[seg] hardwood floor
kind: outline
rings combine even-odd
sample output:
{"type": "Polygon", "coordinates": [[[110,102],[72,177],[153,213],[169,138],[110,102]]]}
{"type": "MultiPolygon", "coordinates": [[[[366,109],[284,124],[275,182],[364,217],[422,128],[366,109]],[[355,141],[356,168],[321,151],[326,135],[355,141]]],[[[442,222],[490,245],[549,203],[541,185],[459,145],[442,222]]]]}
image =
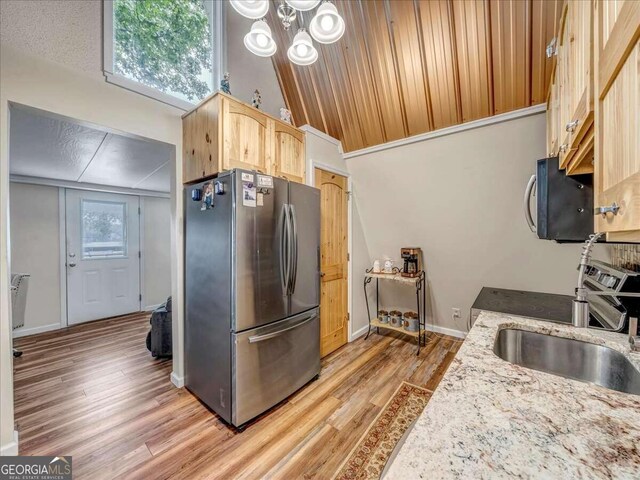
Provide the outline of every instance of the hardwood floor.
{"type": "Polygon", "coordinates": [[[436,387],[458,349],[461,342],[450,337],[431,336],[419,356],[415,356],[415,344],[396,334],[372,335],[366,341],[362,338],[341,348],[323,360],[321,376],[254,422],[241,434],[228,427],[185,389],[177,389],[170,382],[171,360],[154,360],[144,346],[149,325],[147,313],[73,326],[65,330],[18,339],[15,346],[25,352],[14,363],[16,421],[20,435],[20,455],[73,455],[74,478],[314,478],[325,479],[331,476],[403,379],[432,390],[436,387]]]}

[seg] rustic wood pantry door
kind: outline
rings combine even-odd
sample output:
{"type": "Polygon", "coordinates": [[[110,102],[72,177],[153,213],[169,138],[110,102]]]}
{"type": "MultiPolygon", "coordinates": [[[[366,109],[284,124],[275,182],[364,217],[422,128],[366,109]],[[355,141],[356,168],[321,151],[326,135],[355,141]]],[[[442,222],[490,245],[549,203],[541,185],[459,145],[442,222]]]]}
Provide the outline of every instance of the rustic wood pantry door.
{"type": "Polygon", "coordinates": [[[315,187],[321,189],[321,292],[320,313],[321,335],[320,348],[322,358],[347,343],[348,335],[348,237],[348,196],[347,179],[343,176],[315,168],[315,187]]]}

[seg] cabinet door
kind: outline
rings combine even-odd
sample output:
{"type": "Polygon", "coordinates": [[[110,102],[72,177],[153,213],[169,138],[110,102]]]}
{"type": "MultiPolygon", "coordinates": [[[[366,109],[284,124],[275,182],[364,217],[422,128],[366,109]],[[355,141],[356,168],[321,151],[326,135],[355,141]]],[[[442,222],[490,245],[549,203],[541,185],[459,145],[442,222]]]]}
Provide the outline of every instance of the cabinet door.
{"type": "Polygon", "coordinates": [[[547,120],[547,153],[548,157],[555,156],[558,148],[558,116],[559,112],[558,103],[558,85],[556,79],[557,75],[557,71],[556,69],[551,80],[550,88],[547,101],[547,110],[546,114],[547,120]]]}
{"type": "Polygon", "coordinates": [[[640,242],[640,28],[640,2],[628,0],[624,2],[596,2],[596,90],[597,94],[596,115],[595,207],[610,207],[615,203],[619,208],[616,213],[612,212],[597,216],[596,230],[607,233],[609,240],[631,241],[640,242]]]}
{"type": "Polygon", "coordinates": [[[305,140],[304,133],[290,126],[273,121],[274,155],[273,174],[300,183],[305,183],[305,140]]]}
{"type": "Polygon", "coordinates": [[[223,157],[222,168],[226,170],[237,168],[252,169],[266,174],[270,173],[271,155],[272,147],[269,132],[269,124],[272,120],[256,109],[224,97],[222,100],[223,110],[222,120],[223,124],[223,157]]]}
{"type": "Polygon", "coordinates": [[[218,118],[219,109],[217,101],[210,101],[183,118],[183,182],[187,183],[199,180],[205,177],[211,176],[219,172],[218,118]]]}
{"type": "Polygon", "coordinates": [[[569,103],[569,109],[571,120],[568,125],[563,125],[564,130],[570,130],[575,133],[574,138],[580,137],[580,131],[587,128],[592,123],[593,115],[592,59],[592,4],[590,0],[582,1],[568,2],[569,41],[570,45],[569,52],[570,88],[569,103]]]}
{"type": "Polygon", "coordinates": [[[569,155],[572,154],[571,149],[571,133],[566,131],[565,125],[570,122],[571,116],[571,95],[570,56],[571,52],[570,31],[570,27],[571,19],[567,12],[568,8],[565,6],[560,26],[557,60],[557,78],[559,91],[557,125],[558,152],[560,168],[565,168],[569,155]]]}

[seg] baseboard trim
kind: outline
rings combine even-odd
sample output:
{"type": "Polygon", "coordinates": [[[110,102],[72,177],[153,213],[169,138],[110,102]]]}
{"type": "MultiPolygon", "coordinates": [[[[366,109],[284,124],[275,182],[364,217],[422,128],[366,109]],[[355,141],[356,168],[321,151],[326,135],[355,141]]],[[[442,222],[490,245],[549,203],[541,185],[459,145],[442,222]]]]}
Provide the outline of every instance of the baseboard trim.
{"type": "Polygon", "coordinates": [[[145,312],[149,312],[153,311],[163,305],[162,303],[160,304],[159,304],[147,306],[144,309],[145,312]]]}
{"type": "Polygon", "coordinates": [[[22,327],[13,331],[12,334],[13,338],[18,338],[37,334],[55,330],[62,328],[59,322],[57,323],[36,327],[26,328],[22,327]]]}
{"type": "Polygon", "coordinates": [[[19,435],[17,430],[14,430],[13,437],[14,437],[13,441],[0,447],[0,456],[18,456],[18,447],[19,443],[18,441],[19,435]]]}
{"type": "Polygon", "coordinates": [[[350,335],[349,342],[355,341],[357,339],[364,335],[365,335],[368,330],[369,327],[370,326],[366,325],[354,332],[350,335]]]}
{"type": "Polygon", "coordinates": [[[426,330],[429,331],[463,339],[466,338],[467,332],[462,331],[448,328],[435,325],[431,325],[427,324],[426,326],[426,330]]]}
{"type": "Polygon", "coordinates": [[[185,382],[184,381],[184,377],[178,376],[175,372],[171,372],[171,381],[177,388],[181,388],[184,387],[185,382]]]}

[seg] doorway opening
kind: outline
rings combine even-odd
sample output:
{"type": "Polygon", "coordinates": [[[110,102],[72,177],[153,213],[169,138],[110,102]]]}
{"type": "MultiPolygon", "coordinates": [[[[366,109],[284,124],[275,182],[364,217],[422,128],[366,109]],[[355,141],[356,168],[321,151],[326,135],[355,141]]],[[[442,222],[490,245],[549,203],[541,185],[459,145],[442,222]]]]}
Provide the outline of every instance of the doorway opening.
{"type": "Polygon", "coordinates": [[[11,102],[9,106],[9,250],[12,279],[12,316],[14,357],[14,407],[20,454],[37,455],[51,448],[51,435],[80,449],[91,436],[92,418],[100,417],[104,421],[116,420],[146,402],[144,396],[155,387],[173,390],[169,377],[172,370],[171,349],[164,345],[161,356],[149,345],[150,317],[162,318],[165,331],[171,336],[172,202],[174,195],[176,146],[11,102]],[[73,432],[64,425],[74,425],[73,432]]]}

